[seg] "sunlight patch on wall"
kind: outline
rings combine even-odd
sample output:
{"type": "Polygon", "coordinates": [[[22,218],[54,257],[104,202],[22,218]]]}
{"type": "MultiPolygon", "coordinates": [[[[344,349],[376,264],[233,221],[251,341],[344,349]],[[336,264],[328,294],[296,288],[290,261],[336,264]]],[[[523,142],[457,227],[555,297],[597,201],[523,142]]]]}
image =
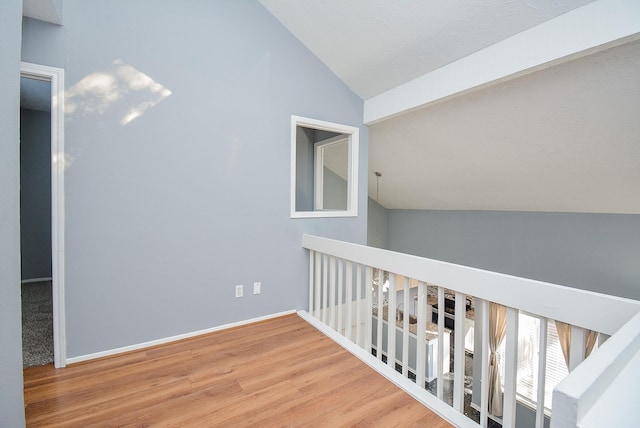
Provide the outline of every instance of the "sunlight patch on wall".
{"type": "Polygon", "coordinates": [[[171,91],[144,73],[118,59],[106,70],[89,74],[65,92],[65,112],[70,118],[76,115],[103,114],[113,108],[118,115],[120,124],[126,125],[141,116],[149,109],[171,95],[171,91]]]}

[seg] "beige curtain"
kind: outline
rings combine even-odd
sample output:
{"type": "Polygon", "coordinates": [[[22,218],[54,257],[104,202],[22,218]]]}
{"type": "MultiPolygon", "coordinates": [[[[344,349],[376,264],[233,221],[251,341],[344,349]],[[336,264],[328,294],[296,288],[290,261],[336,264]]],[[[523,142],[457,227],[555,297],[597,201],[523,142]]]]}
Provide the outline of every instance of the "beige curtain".
{"type": "Polygon", "coordinates": [[[489,403],[488,412],[495,416],[502,416],[503,406],[503,394],[499,367],[497,361],[497,350],[504,339],[506,332],[506,307],[492,302],[490,303],[489,326],[489,349],[490,353],[489,370],[489,403]]]}
{"type": "MultiPolygon", "coordinates": [[[[555,323],[558,334],[559,340],[567,368],[569,368],[569,364],[571,344],[571,325],[566,323],[555,320],[555,323]]],[[[590,355],[595,345],[598,335],[596,331],[586,330],[585,353],[585,358],[590,355]]]]}

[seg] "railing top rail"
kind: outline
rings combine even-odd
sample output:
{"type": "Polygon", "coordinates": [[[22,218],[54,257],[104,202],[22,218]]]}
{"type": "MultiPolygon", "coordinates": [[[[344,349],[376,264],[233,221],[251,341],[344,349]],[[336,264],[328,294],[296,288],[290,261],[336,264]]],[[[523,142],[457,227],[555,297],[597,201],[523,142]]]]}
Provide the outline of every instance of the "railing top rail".
{"type": "Polygon", "coordinates": [[[604,394],[613,395],[615,412],[611,411],[612,407],[605,406],[599,410],[605,414],[604,419],[613,426],[621,426],[612,420],[612,416],[627,418],[631,414],[635,414],[635,398],[640,388],[637,384],[637,375],[632,373],[638,373],[636,361],[640,352],[640,312],[628,322],[587,359],[575,368],[554,390],[553,403],[554,412],[553,416],[556,426],[574,426],[587,415],[602,398],[604,394]],[[633,390],[626,389],[609,391],[610,386],[621,380],[628,382],[633,390]]]}
{"type": "Polygon", "coordinates": [[[485,270],[425,258],[306,234],[303,237],[303,248],[329,254],[361,264],[373,267],[444,287],[551,319],[558,320],[584,328],[612,335],[640,311],[640,301],[618,297],[485,270]],[[543,295],[544,299],[534,298],[543,295]]]}

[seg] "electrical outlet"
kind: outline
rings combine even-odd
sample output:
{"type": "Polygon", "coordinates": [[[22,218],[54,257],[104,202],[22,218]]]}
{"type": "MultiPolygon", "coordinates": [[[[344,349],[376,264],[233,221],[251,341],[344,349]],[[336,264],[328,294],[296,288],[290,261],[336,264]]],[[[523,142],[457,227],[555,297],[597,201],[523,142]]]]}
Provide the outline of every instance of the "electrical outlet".
{"type": "Polygon", "coordinates": [[[243,285],[236,285],[235,288],[235,297],[238,298],[243,297],[243,285]]]}
{"type": "Polygon", "coordinates": [[[254,282],[253,285],[253,294],[256,295],[261,293],[261,283],[259,282],[254,282]]]}

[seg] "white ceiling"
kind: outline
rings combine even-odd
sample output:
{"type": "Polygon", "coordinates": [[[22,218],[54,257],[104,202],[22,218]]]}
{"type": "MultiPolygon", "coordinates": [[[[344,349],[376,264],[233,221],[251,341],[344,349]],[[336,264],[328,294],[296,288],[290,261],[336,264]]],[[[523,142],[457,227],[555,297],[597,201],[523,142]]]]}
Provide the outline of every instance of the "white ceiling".
{"type": "MultiPolygon", "coordinates": [[[[410,209],[495,210],[566,212],[640,213],[640,42],[636,41],[595,53],[430,105],[371,125],[369,135],[369,195],[375,197],[375,171],[381,171],[379,202],[387,208],[410,209]]],[[[512,1],[388,0],[260,0],[262,4],[354,91],[365,100],[590,2],[583,0],[512,1]]]]}
{"type": "Polygon", "coordinates": [[[464,1],[436,0],[259,0],[264,6],[357,94],[365,100],[520,32],[588,3],[594,0],[468,0],[464,1]]]}
{"type": "MultiPolygon", "coordinates": [[[[381,203],[388,208],[479,210],[640,213],[640,41],[593,55],[384,121],[370,127],[369,170],[384,172],[380,182],[381,203]]],[[[370,187],[376,181],[370,176],[370,187]]]]}

